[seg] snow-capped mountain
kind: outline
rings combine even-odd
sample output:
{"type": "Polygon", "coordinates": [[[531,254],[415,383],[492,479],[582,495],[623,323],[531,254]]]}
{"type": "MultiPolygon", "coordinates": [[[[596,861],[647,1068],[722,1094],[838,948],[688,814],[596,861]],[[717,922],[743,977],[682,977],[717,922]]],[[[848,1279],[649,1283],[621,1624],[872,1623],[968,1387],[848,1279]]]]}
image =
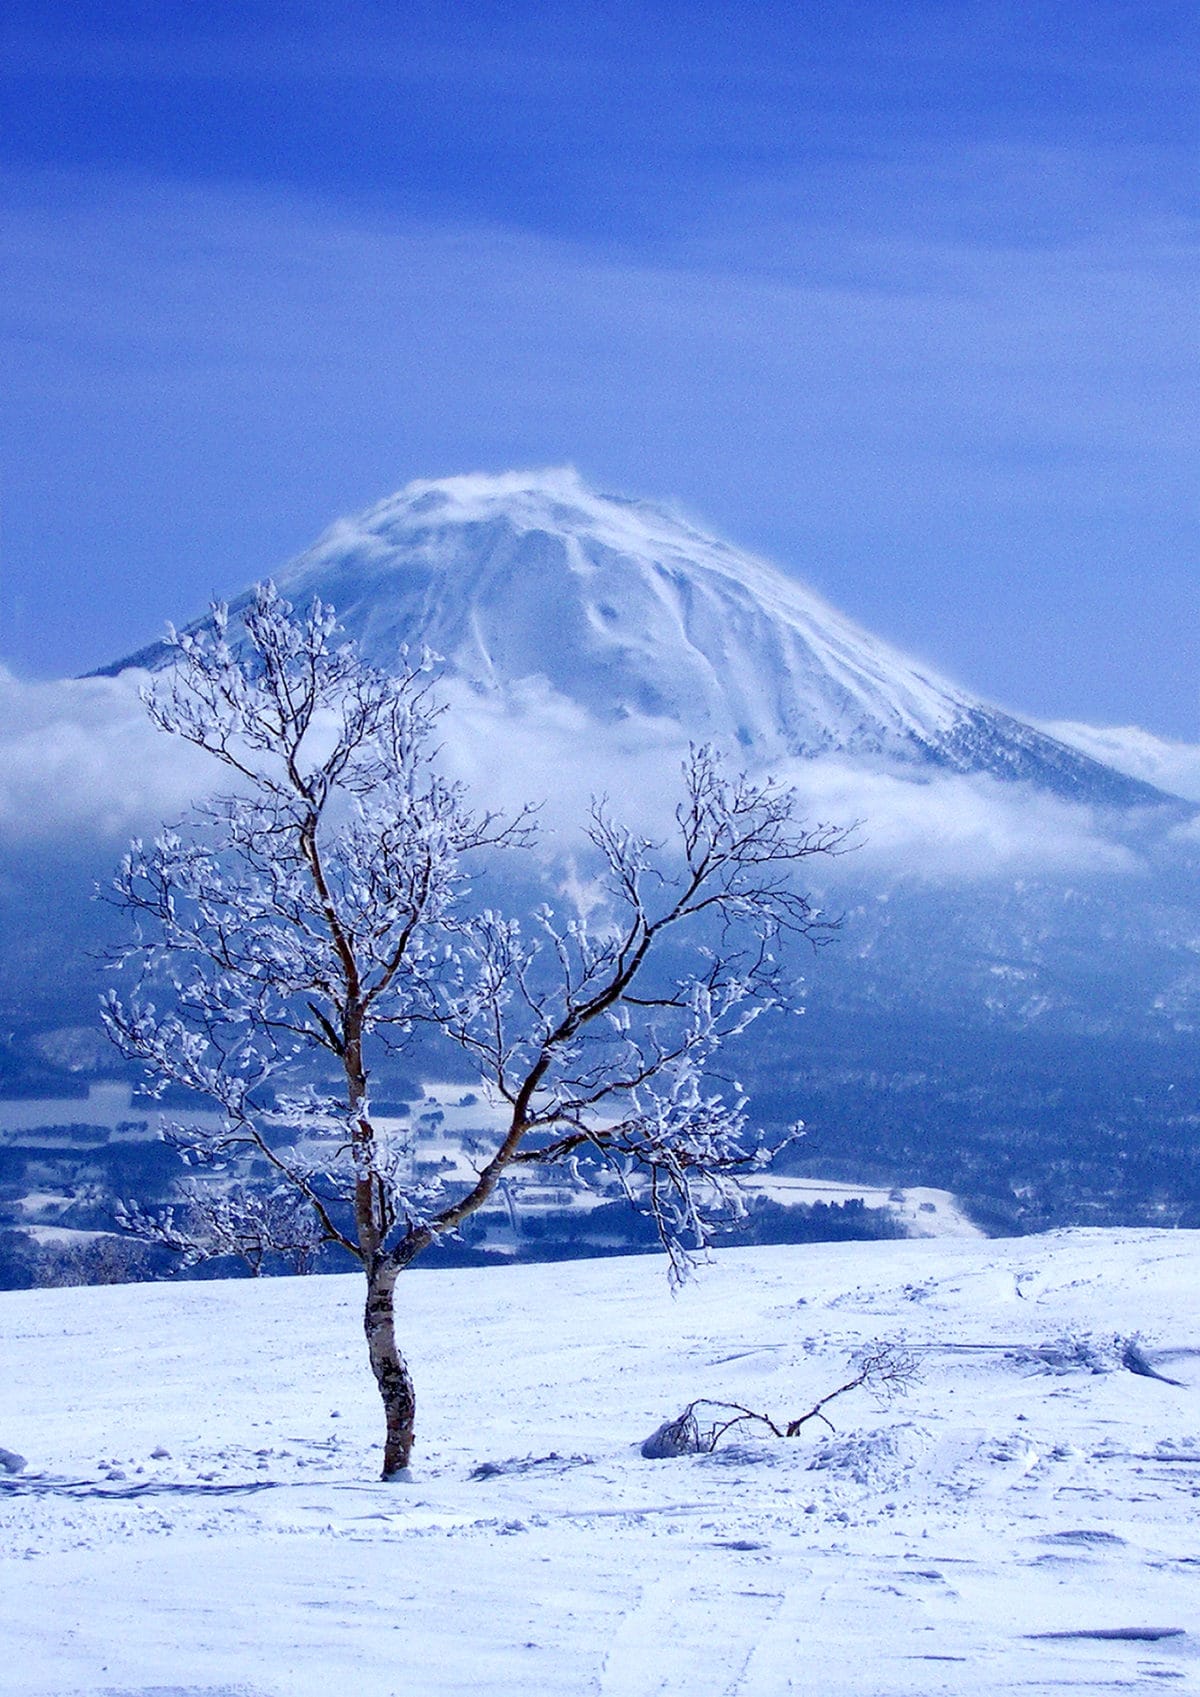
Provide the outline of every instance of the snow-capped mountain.
{"type": "MultiPolygon", "coordinates": [[[[658,746],[692,738],[740,745],[749,761],[835,755],[910,772],[936,770],[1025,780],[1072,800],[1121,806],[1163,799],[1157,791],[965,692],[862,630],[780,569],[714,538],[662,506],[593,492],[569,469],[415,482],[357,517],[340,521],[278,576],[280,591],[301,604],[316,595],[336,608],[346,630],[378,665],[389,666],[405,646],[431,646],[480,704],[539,711],[551,720],[564,709],[658,746]]],[[[156,644],[108,670],[163,664],[168,651],[156,644]]]]}
{"type": "MultiPolygon", "coordinates": [[[[606,794],[621,821],[654,832],[675,803],[681,747],[703,737],[739,748],[738,763],[796,785],[806,816],[859,825],[860,852],[812,866],[811,895],[844,922],[835,947],[795,966],[810,981],[805,1021],[755,1026],[737,1063],[764,1124],[809,1123],[807,1150],[827,1176],[861,1177],[866,1158],[882,1183],[917,1182],[955,1190],[1000,1226],[1159,1218],[1161,1208],[1200,1207],[1200,1153],[1194,1133],[1200,1012],[1200,830],[1195,807],[1172,796],[1181,762],[1153,759],[1125,733],[1099,742],[1071,726],[1058,737],[988,706],[858,628],[791,578],[653,505],[594,494],[569,470],[416,483],[355,519],[342,521],[276,577],[293,602],[321,596],[377,665],[393,665],[401,649],[426,644],[445,657],[441,759],[480,808],[542,803],[537,864],[489,868],[488,900],[517,913],[539,898],[570,899],[588,873],[578,834],[592,794],[606,794]]],[[[111,871],[125,834],[156,829],[225,774],[149,725],[137,697],[138,668],[168,665],[172,650],[159,643],[91,678],[31,691],[0,677],[0,708],[14,728],[0,748],[0,888],[0,1084],[63,1098],[61,1069],[95,1031],[100,952],[114,941],[117,916],[86,897],[111,871]]]]}

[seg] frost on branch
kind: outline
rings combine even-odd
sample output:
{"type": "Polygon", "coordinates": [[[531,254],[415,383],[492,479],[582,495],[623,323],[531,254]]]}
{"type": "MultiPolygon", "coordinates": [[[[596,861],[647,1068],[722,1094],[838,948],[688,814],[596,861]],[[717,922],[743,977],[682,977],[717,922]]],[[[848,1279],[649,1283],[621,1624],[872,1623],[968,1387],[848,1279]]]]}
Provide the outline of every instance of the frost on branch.
{"type": "Polygon", "coordinates": [[[521,833],[468,813],[459,790],[432,770],[429,743],[438,714],[428,695],[429,659],[389,676],[364,664],[350,645],[336,645],[333,612],[319,603],[298,617],[269,584],[257,592],[244,617],[245,638],[233,644],[226,609],[216,606],[207,628],[175,637],[179,663],[143,693],[154,723],[209,753],[231,772],[232,791],[195,809],[184,825],[132,845],[115,878],[114,893],[137,927],[119,962],[136,978],[133,990],[109,993],[103,1011],[110,1033],[156,1077],[208,1098],[218,1115],[171,1135],[191,1162],[216,1166],[249,1155],[308,1210],[322,1238],[362,1257],[377,1250],[395,1225],[409,1226],[413,1210],[394,1205],[395,1176],[408,1166],[370,1122],[366,1047],[373,1037],[398,1041],[434,1007],[433,978],[446,967],[462,854],[521,833]],[[323,1055],[332,1060],[342,1081],[333,1093],[312,1087],[313,1061],[323,1055]],[[345,1208],[359,1182],[368,1190],[365,1244],[345,1208]]]}
{"type": "Polygon", "coordinates": [[[777,1150],[749,1131],[740,1088],[728,1100],[713,1084],[716,1052],[767,1010],[793,1008],[794,973],[782,958],[791,942],[825,942],[835,929],[793,885],[799,861],[842,848],[848,833],[829,826],[799,827],[794,795],[776,785],[729,776],[711,748],[690,752],[672,840],[655,844],[617,825],[604,803],[594,806],[589,837],[599,861],[599,899],[590,912],[561,923],[549,908],[540,909],[530,934],[496,915],[484,913],[466,934],[458,996],[449,998],[447,1026],[511,1114],[515,1138],[504,1159],[512,1165],[593,1156],[614,1172],[630,1201],[651,1215],[677,1278],[714,1228],[745,1211],[738,1178],[763,1166],[777,1150]]]}
{"type": "Polygon", "coordinates": [[[190,1268],[208,1260],[231,1257],[241,1261],[252,1276],[260,1276],[273,1261],[293,1273],[309,1272],[321,1247],[320,1224],[299,1193],[283,1185],[268,1191],[250,1190],[238,1183],[228,1188],[191,1181],[180,1186],[179,1204],[152,1212],[127,1202],[118,1209],[118,1225],[138,1239],[161,1246],[178,1256],[180,1268],[190,1268]]]}

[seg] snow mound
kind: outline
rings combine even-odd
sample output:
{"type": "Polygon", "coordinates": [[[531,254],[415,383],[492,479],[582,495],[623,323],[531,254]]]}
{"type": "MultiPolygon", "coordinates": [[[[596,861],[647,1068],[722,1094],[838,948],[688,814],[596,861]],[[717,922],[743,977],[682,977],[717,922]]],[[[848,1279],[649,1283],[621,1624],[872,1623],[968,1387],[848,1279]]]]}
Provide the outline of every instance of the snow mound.
{"type": "Polygon", "coordinates": [[[928,1428],[911,1422],[860,1431],[853,1431],[824,1438],[808,1464],[809,1470],[832,1475],[838,1480],[853,1483],[873,1491],[887,1491],[900,1484],[931,1452],[935,1440],[928,1428]]]}

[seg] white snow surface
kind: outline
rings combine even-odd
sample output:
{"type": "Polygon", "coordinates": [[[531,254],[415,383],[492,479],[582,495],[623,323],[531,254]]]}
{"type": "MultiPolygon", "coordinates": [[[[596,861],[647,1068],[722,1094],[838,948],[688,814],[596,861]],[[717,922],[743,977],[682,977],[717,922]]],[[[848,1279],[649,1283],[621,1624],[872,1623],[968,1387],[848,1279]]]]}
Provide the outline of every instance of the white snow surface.
{"type": "Polygon", "coordinates": [[[744,745],[812,754],[833,747],[898,752],[948,732],[971,702],[950,683],[920,671],[779,570],[704,533],[676,514],[646,502],[597,494],[567,467],[543,471],[416,481],[356,518],[342,520],[279,578],[281,590],[301,601],[315,591],[330,599],[368,652],[380,659],[419,636],[488,696],[534,676],[601,716],[683,722],[693,735],[739,736],[744,745]]]}
{"type": "Polygon", "coordinates": [[[420,1394],[419,1451],[408,1482],[376,1483],[378,1406],[365,1366],[356,1277],[96,1288],[0,1294],[0,1442],[28,1465],[0,1478],[5,1697],[308,1697],[342,1690],[368,1697],[538,1693],[603,1697],[813,1697],[1194,1690],[1200,1673],[1200,1344],[1197,1326],[1200,1233],[1084,1230],[1010,1241],[936,1240],[724,1251],[674,1298],[657,1257],[405,1275],[398,1304],[420,1394]],[[714,1455],[646,1462],[639,1441],[694,1396],[728,1399],[791,1417],[844,1380],[854,1347],[878,1336],[905,1341],[924,1367],[908,1398],[881,1407],[858,1391],[830,1405],[836,1433],[810,1425],[793,1441],[733,1434],[714,1455]],[[1136,1336],[1142,1360],[1176,1384],[1122,1367],[1125,1341],[1136,1336]]]}

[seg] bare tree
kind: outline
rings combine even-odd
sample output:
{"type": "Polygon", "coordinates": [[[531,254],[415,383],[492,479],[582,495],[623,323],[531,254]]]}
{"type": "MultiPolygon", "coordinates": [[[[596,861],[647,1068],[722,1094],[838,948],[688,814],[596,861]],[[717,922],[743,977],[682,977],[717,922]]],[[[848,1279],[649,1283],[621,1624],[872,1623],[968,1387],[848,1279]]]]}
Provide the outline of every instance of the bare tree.
{"type": "Polygon", "coordinates": [[[765,1427],[775,1438],[795,1438],[811,1420],[819,1420],[832,1432],[833,1424],[824,1411],[829,1403],[859,1388],[865,1389],[882,1405],[907,1394],[920,1375],[919,1358],[902,1346],[888,1340],[874,1340],[857,1351],[851,1359],[851,1377],[818,1399],[806,1412],[782,1422],[742,1404],[707,1398],[693,1399],[676,1418],[663,1424],[643,1443],[641,1453],[648,1459],[662,1459],[696,1453],[712,1453],[727,1432],[746,1425],[765,1427]],[[713,1411],[702,1417],[700,1410],[713,1411]]]}
{"type": "Polygon", "coordinates": [[[148,846],[135,842],[116,879],[116,897],[138,924],[121,962],[141,974],[136,990],[109,996],[104,1015],[114,1039],[156,1076],[204,1093],[221,1111],[216,1132],[179,1127],[171,1134],[191,1159],[220,1164],[249,1153],[308,1211],[319,1237],[359,1260],[366,1275],[365,1332],[385,1415],[384,1478],[407,1468],[414,1436],[415,1391],[395,1336],[394,1289],[400,1271],[488,1202],[509,1168],[594,1156],[614,1167],[632,1203],[651,1212],[677,1272],[714,1217],[739,1205],[735,1179],[774,1152],[747,1132],[740,1090],[728,1102],[707,1082],[715,1049],[767,1007],[788,1005],[788,978],[775,950],[790,938],[820,939],[830,928],[791,883],[799,861],[840,847],[844,831],[797,826],[790,792],[726,775],[711,750],[692,751],[671,844],[657,846],[617,826],[604,805],[595,806],[588,835],[600,866],[591,910],[560,921],[544,906],[528,929],[494,912],[467,913],[461,860],[481,848],[527,843],[529,822],[475,816],[433,768],[428,662],[386,676],[336,640],[333,612],[319,603],[300,617],[267,585],[257,591],[235,640],[221,605],[203,630],[175,635],[176,666],[145,693],[154,723],[211,754],[233,774],[234,787],[148,846]],[[469,1183],[418,1179],[410,1143],[387,1136],[371,1116],[369,1085],[376,1045],[401,1042],[419,1026],[442,1032],[470,1059],[505,1119],[469,1183]],[[325,1086],[313,1061],[334,1062],[338,1083],[325,1086]]]}
{"type": "Polygon", "coordinates": [[[231,1257],[241,1261],[253,1277],[261,1277],[272,1260],[281,1262],[288,1271],[299,1274],[309,1273],[324,1242],[319,1221],[304,1195],[287,1181],[263,1188],[251,1188],[244,1184],[187,1181],[179,1187],[179,1202],[163,1209],[150,1211],[133,1202],[121,1202],[116,1209],[117,1224],[125,1231],[144,1242],[157,1244],[179,1258],[178,1265],[187,1269],[213,1259],[231,1257]]]}
{"type": "Polygon", "coordinates": [[[73,1238],[31,1245],[28,1259],[33,1284],[38,1287],[87,1286],[136,1282],[152,1275],[146,1245],[104,1232],[90,1236],[81,1232],[73,1238]]]}

